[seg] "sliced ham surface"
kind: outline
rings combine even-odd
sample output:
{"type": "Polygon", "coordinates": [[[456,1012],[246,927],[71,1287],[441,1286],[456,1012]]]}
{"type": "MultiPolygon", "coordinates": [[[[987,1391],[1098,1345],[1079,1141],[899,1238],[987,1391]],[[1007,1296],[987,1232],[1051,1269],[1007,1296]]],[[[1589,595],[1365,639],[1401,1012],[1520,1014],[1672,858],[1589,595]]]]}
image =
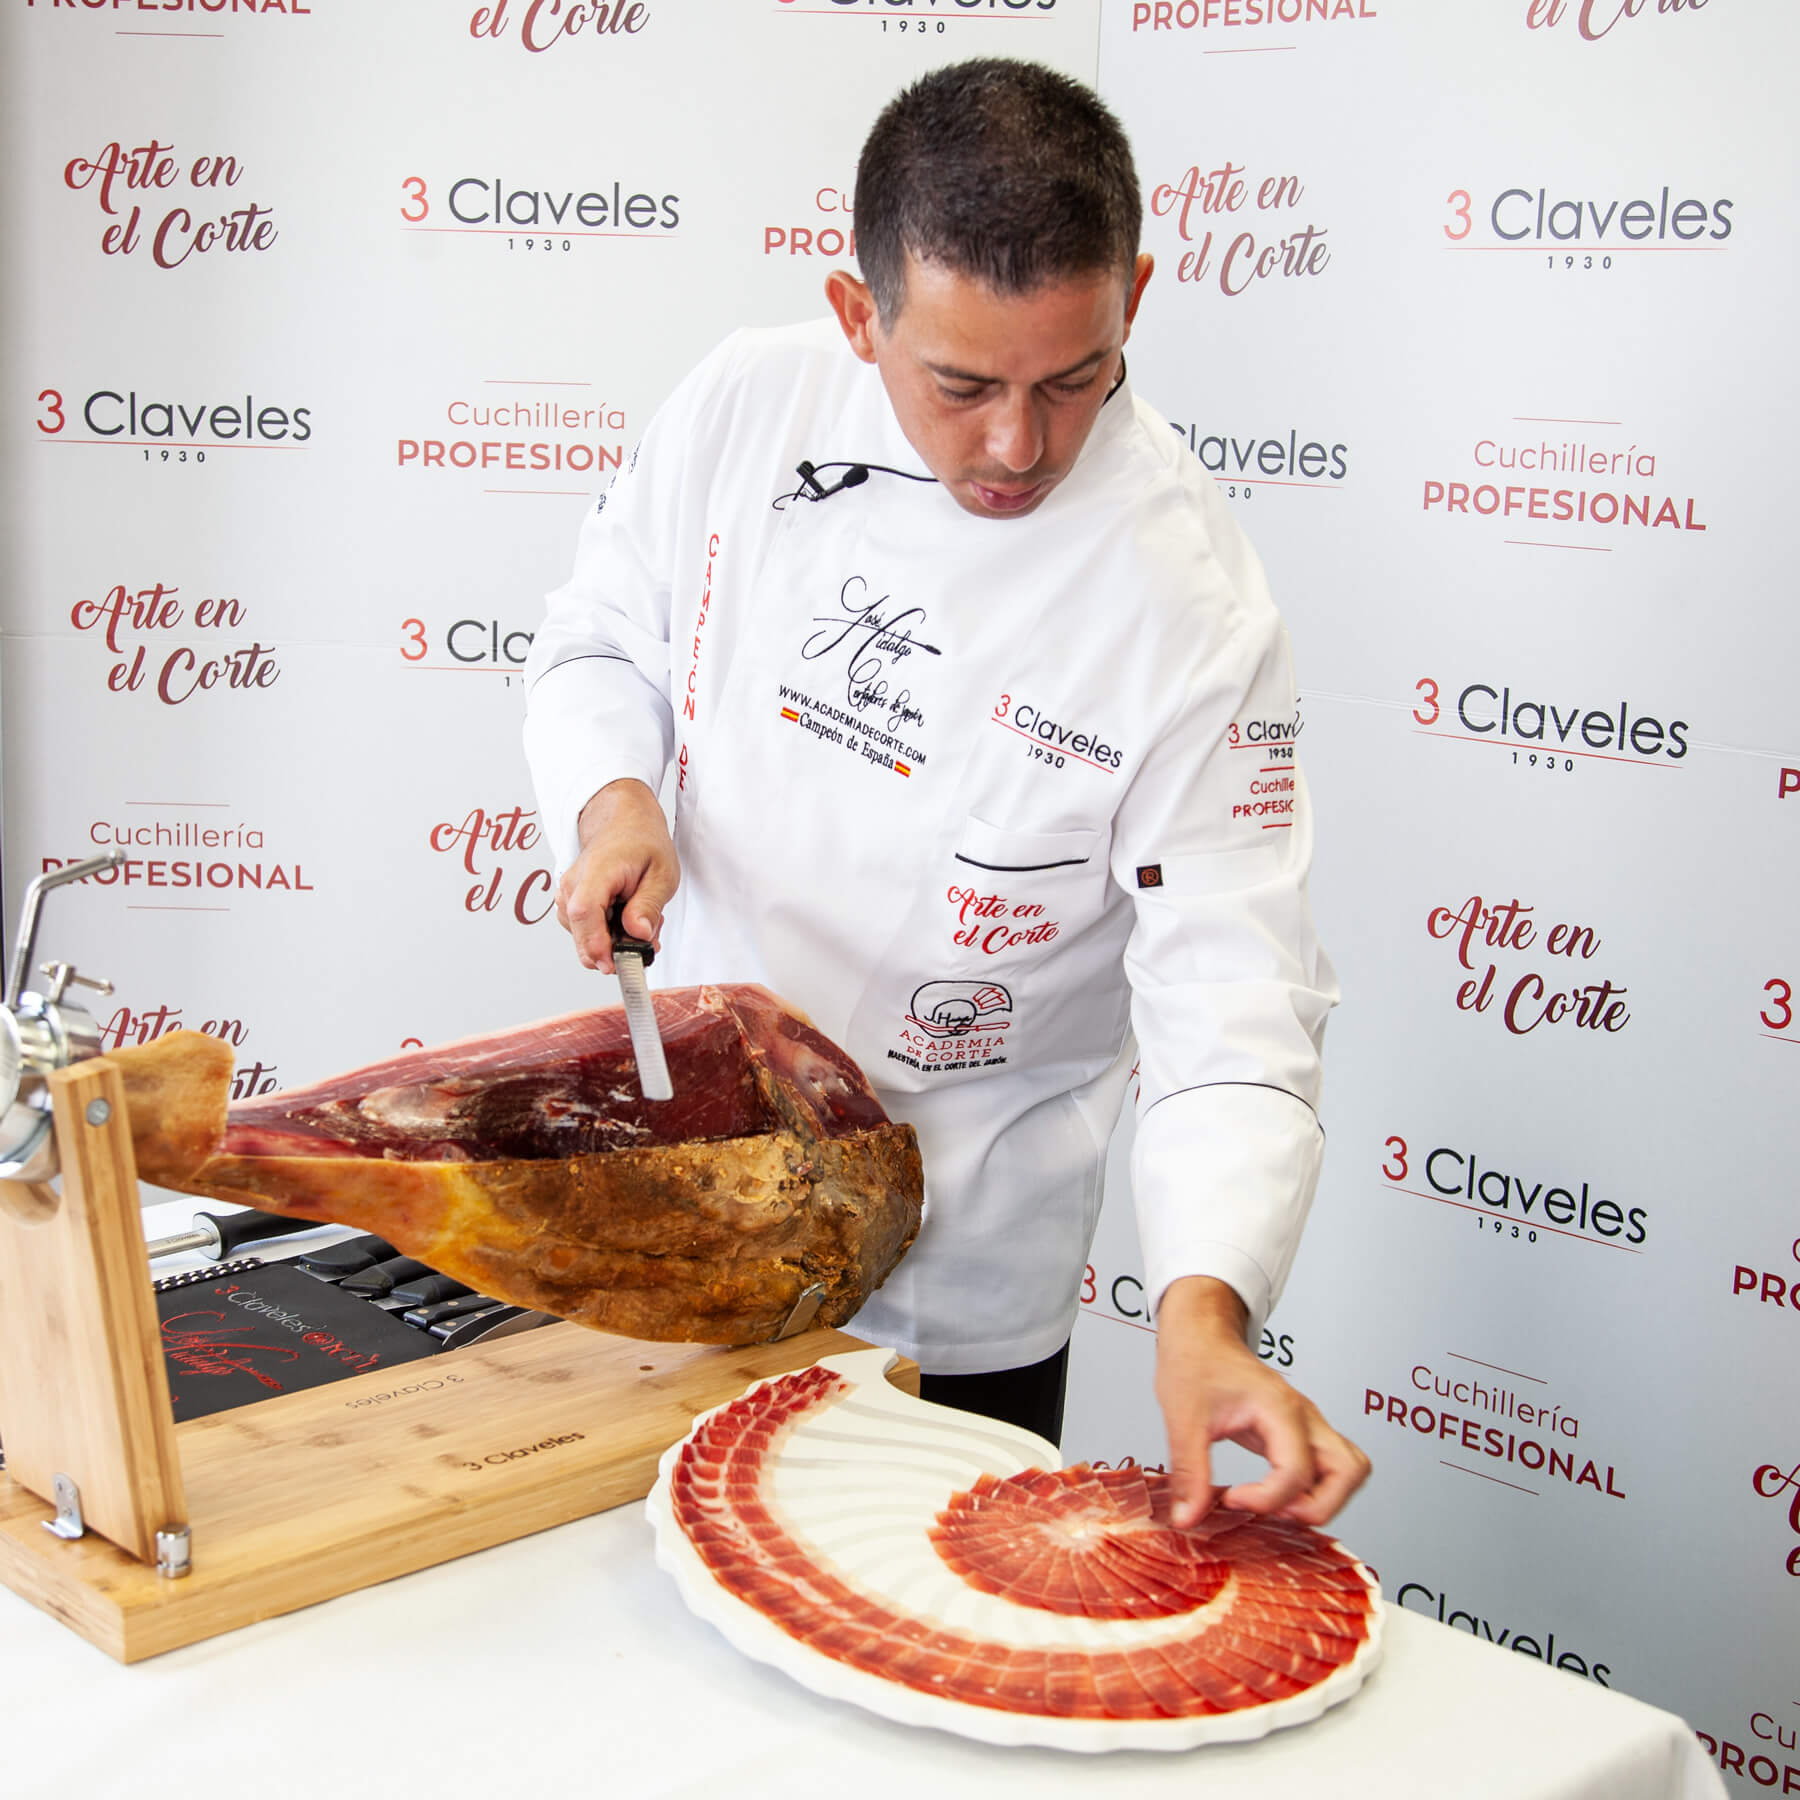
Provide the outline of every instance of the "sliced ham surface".
{"type": "Polygon", "coordinates": [[[889,1122],[854,1063],[800,1017],[759,989],[707,987],[656,994],[654,1004],[675,1091],[670,1103],[643,1099],[622,1008],[584,1011],[429,1049],[413,1050],[301,1088],[236,1103],[229,1110],[222,1148],[227,1154],[365,1155],[404,1160],[547,1159],[631,1147],[665,1146],[767,1134],[787,1122],[826,1136],[876,1128],[889,1122]]]}

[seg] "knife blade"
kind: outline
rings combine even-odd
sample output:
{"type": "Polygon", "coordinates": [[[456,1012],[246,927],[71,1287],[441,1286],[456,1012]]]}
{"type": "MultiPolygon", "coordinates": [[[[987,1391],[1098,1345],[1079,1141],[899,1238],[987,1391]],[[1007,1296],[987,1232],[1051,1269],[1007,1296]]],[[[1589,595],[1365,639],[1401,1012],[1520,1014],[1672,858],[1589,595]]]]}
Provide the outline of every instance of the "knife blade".
{"type": "Polygon", "coordinates": [[[655,958],[653,944],[626,934],[622,923],[623,899],[614,902],[608,916],[615,970],[618,979],[641,1090],[645,1100],[672,1101],[673,1090],[656,1016],[644,974],[655,958]]]}

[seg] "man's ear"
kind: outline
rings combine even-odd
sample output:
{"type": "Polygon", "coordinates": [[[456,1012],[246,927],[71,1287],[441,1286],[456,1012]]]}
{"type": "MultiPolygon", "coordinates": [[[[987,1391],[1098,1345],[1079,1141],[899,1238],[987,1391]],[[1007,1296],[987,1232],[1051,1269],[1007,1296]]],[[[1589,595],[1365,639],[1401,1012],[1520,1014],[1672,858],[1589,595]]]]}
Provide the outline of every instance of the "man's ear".
{"type": "Polygon", "coordinates": [[[1154,270],[1154,257],[1149,253],[1140,253],[1136,259],[1125,311],[1125,337],[1128,337],[1144,292],[1154,270]]]}
{"type": "Polygon", "coordinates": [[[877,307],[871,291],[865,283],[844,269],[831,271],[825,282],[826,296],[854,353],[859,359],[872,364],[876,361],[874,334],[878,325],[877,307]]]}

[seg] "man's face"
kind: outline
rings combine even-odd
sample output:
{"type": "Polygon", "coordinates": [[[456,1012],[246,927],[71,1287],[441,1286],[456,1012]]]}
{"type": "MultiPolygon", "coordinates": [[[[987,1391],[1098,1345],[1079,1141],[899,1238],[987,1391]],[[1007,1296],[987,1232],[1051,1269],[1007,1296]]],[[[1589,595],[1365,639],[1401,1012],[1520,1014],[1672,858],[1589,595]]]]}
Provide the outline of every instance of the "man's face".
{"type": "Polygon", "coordinates": [[[900,427],[925,464],[964,509],[983,518],[1016,518],[1034,511],[1073,466],[1120,371],[1122,349],[1153,263],[1140,255],[1130,281],[1119,270],[1067,277],[1024,295],[998,294],[975,278],[908,256],[904,305],[890,326],[882,324],[867,287],[841,270],[830,276],[826,289],[855,354],[877,366],[900,427]]]}

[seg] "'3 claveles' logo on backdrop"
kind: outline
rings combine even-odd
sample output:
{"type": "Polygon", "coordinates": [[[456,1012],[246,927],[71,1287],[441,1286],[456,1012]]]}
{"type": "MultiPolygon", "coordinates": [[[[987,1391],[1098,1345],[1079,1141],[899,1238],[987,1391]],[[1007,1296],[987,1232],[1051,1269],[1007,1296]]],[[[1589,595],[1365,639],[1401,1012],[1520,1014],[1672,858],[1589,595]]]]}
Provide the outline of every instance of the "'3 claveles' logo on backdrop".
{"type": "Polygon", "coordinates": [[[446,179],[437,175],[409,175],[402,180],[401,221],[410,229],[443,233],[470,232],[506,235],[543,232],[567,240],[586,237],[626,238],[674,233],[680,227],[680,195],[668,191],[659,195],[629,187],[621,179],[555,179],[541,185],[523,186],[505,175],[465,172],[446,179]]]}
{"type": "Polygon", "coordinates": [[[1515,184],[1491,189],[1453,187],[1446,196],[1442,236],[1450,247],[1463,249],[1505,247],[1552,252],[1577,250],[1595,253],[1600,260],[1585,266],[1611,268],[1607,254],[1720,246],[1733,237],[1735,199],[1691,192],[1678,182],[1644,180],[1641,186],[1592,191],[1528,175],[1515,184]]]}
{"type": "Polygon", "coordinates": [[[1329,432],[1303,435],[1297,426],[1260,432],[1203,428],[1196,423],[1171,421],[1172,427],[1208,471],[1227,486],[1227,493],[1234,498],[1260,483],[1287,487],[1328,487],[1343,483],[1349,476],[1349,447],[1342,441],[1331,442],[1329,432]]]}
{"type": "Polygon", "coordinates": [[[1503,1648],[1541,1660],[1544,1664],[1587,1678],[1606,1688],[1611,1685],[1606,1679],[1612,1672],[1611,1665],[1566,1648],[1558,1652],[1556,1630],[1543,1631],[1534,1623],[1530,1632],[1481,1616],[1468,1609],[1472,1603],[1460,1595],[1453,1598],[1449,1591],[1409,1579],[1397,1588],[1395,1604],[1436,1618],[1453,1629],[1460,1629],[1503,1648]]]}
{"type": "Polygon", "coordinates": [[[1513,750],[1515,763],[1552,772],[1574,773],[1576,760],[1657,765],[1682,762],[1689,755],[1688,721],[1648,710],[1629,699],[1602,701],[1570,684],[1539,683],[1498,673],[1494,679],[1447,683],[1429,675],[1416,680],[1411,717],[1419,735],[1466,738],[1513,750]]]}
{"type": "Polygon", "coordinates": [[[1451,1145],[1411,1132],[1387,1136],[1382,1146],[1381,1173],[1389,1188],[1471,1214],[1482,1231],[1524,1245],[1560,1238],[1633,1249],[1646,1243],[1649,1230],[1649,1208],[1611,1197],[1600,1182],[1574,1178],[1533,1165],[1534,1158],[1500,1153],[1471,1144],[1451,1145]]]}
{"type": "Polygon", "coordinates": [[[34,426],[40,440],[72,445],[139,448],[145,462],[169,460],[170,447],[180,450],[179,462],[196,467],[205,462],[208,449],[295,449],[312,439],[312,406],[295,404],[286,394],[276,401],[253,390],[228,394],[221,380],[197,380],[171,393],[167,386],[146,384],[140,389],[127,378],[118,385],[95,388],[77,399],[64,385],[47,386],[38,391],[34,426]]]}

